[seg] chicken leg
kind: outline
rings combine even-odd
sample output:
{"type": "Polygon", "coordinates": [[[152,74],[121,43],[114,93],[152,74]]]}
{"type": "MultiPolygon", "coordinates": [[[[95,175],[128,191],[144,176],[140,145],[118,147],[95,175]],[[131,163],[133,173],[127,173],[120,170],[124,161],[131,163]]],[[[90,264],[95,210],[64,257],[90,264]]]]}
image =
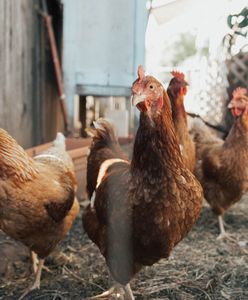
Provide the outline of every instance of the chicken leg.
{"type": "Polygon", "coordinates": [[[26,290],[20,297],[18,300],[21,300],[22,299],[33,290],[41,288],[40,287],[40,282],[42,270],[44,263],[44,259],[40,259],[38,264],[37,271],[35,275],[35,279],[32,285],[28,288],[26,290]]]}
{"type": "Polygon", "coordinates": [[[125,299],[128,300],[132,300],[136,299],[134,298],[132,290],[129,283],[128,284],[124,286],[125,295],[125,299]]]}
{"type": "Polygon", "coordinates": [[[231,241],[236,242],[236,239],[231,236],[230,234],[226,233],[225,229],[224,224],[223,216],[221,215],[219,215],[218,218],[218,220],[220,232],[219,237],[218,235],[217,240],[225,239],[229,239],[231,241]]]}
{"type": "Polygon", "coordinates": [[[34,274],[38,273],[37,272],[39,261],[37,254],[35,252],[31,251],[31,253],[32,265],[34,274]]]}
{"type": "MultiPolygon", "coordinates": [[[[38,267],[39,263],[38,255],[35,252],[31,251],[32,266],[34,274],[38,273],[37,272],[38,267]]],[[[52,272],[49,268],[44,265],[43,266],[42,268],[49,273],[53,273],[52,272]]]]}
{"type": "Polygon", "coordinates": [[[218,220],[220,232],[219,237],[218,235],[217,239],[221,239],[225,237],[226,237],[226,232],[224,226],[223,218],[222,215],[219,215],[218,218],[218,220]]]}

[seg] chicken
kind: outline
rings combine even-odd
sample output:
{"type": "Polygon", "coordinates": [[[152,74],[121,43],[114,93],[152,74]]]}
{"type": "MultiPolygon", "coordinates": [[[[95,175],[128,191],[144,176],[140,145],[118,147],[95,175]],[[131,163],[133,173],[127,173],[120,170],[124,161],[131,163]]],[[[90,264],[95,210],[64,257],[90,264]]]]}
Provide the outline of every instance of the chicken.
{"type": "Polygon", "coordinates": [[[98,122],[94,122],[94,126],[100,130],[96,130],[92,128],[87,128],[86,131],[90,136],[94,138],[92,142],[90,151],[97,151],[97,155],[89,155],[87,162],[87,191],[89,199],[91,198],[95,190],[97,183],[97,178],[101,164],[107,159],[121,159],[127,162],[127,155],[124,153],[117,140],[113,129],[105,131],[103,127],[109,127],[107,122],[103,119],[99,119],[98,122]]]}
{"type": "Polygon", "coordinates": [[[205,198],[211,207],[213,211],[218,217],[220,232],[219,238],[227,237],[224,227],[222,216],[227,209],[235,203],[239,201],[248,188],[248,112],[248,97],[245,96],[246,90],[238,88],[233,93],[233,98],[228,107],[230,108],[235,119],[234,123],[225,141],[213,135],[210,131],[202,122],[198,121],[194,123],[191,132],[194,137],[196,148],[197,163],[195,172],[203,187],[205,198]]]}
{"type": "MultiPolygon", "coordinates": [[[[103,294],[105,296],[118,291],[119,295],[124,292],[124,299],[134,299],[129,282],[143,266],[151,266],[162,258],[168,258],[175,245],[185,237],[196,221],[199,215],[202,203],[203,194],[201,186],[192,173],[184,165],[172,122],[170,102],[166,91],[161,83],[152,76],[145,76],[141,65],[138,70],[138,78],[134,83],[132,88],[133,94],[133,103],[140,111],[140,124],[136,135],[133,152],[133,159],[129,161],[113,151],[118,143],[111,127],[106,121],[100,121],[96,129],[88,160],[88,174],[94,173],[96,177],[93,181],[95,191],[88,190],[91,202],[83,213],[83,225],[90,239],[97,245],[105,259],[111,274],[116,283],[114,287],[103,294]],[[97,161],[97,167],[93,166],[93,161],[97,161]]],[[[88,187],[93,185],[88,183],[88,187]]]]}
{"type": "Polygon", "coordinates": [[[185,79],[185,76],[182,72],[174,71],[170,73],[174,76],[171,80],[167,89],[167,92],[171,102],[172,112],[172,116],[175,128],[176,133],[179,143],[185,165],[189,168],[190,171],[193,171],[195,166],[195,145],[188,131],[187,116],[184,105],[184,97],[187,92],[187,88],[188,84],[185,79]]]}
{"type": "Polygon", "coordinates": [[[47,151],[31,159],[26,153],[8,133],[4,130],[0,128],[0,229],[14,239],[21,242],[33,252],[33,257],[38,256],[39,260],[38,266],[33,284],[28,288],[20,298],[21,299],[25,296],[32,290],[40,287],[40,283],[41,273],[45,258],[51,253],[56,246],[66,235],[70,229],[79,210],[79,205],[75,197],[75,190],[76,184],[72,161],[65,150],[65,137],[59,132],[53,146],[47,151]]]}

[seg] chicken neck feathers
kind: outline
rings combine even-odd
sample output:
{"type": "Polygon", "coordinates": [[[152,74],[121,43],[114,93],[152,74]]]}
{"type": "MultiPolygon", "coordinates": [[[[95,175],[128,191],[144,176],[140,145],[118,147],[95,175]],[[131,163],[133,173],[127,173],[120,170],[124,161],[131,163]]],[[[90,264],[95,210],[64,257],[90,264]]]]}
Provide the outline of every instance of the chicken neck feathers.
{"type": "MultiPolygon", "coordinates": [[[[141,265],[151,265],[163,257],[168,257],[172,249],[187,233],[199,215],[202,199],[202,190],[192,174],[184,166],[176,136],[173,128],[170,110],[158,114],[153,120],[146,114],[141,114],[140,125],[136,136],[131,164],[120,162],[114,164],[109,167],[101,183],[96,192],[95,206],[86,208],[83,217],[84,227],[89,236],[98,246],[105,258],[113,276],[118,282],[127,283],[134,274],[140,269],[141,265]]],[[[88,173],[92,172],[91,165],[88,165],[88,173]]]]}
{"type": "Polygon", "coordinates": [[[168,94],[170,98],[172,109],[172,117],[174,125],[177,138],[180,145],[183,158],[186,165],[191,171],[193,171],[195,166],[195,145],[189,133],[188,128],[187,116],[184,105],[184,96],[182,95],[175,96],[174,94],[170,92],[170,89],[168,89],[168,94]]]}

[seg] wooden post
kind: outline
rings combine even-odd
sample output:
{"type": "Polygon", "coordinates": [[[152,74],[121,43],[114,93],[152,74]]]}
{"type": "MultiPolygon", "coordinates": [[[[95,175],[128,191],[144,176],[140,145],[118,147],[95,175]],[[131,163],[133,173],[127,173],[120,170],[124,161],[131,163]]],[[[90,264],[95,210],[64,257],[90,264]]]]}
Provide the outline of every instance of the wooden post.
{"type": "Polygon", "coordinates": [[[82,137],[86,137],[87,135],[85,131],[86,125],[87,127],[86,120],[86,96],[81,96],[83,95],[79,96],[79,118],[82,126],[81,129],[81,135],[82,137]]]}

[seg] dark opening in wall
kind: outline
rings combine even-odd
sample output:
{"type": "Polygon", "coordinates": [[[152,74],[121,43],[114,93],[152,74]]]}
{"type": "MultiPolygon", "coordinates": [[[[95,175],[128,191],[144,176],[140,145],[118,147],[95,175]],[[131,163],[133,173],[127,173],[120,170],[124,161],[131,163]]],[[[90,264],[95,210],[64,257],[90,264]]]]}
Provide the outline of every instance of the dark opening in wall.
{"type": "MultiPolygon", "coordinates": [[[[41,116],[40,114],[41,122],[41,135],[40,142],[43,143],[50,141],[55,137],[57,131],[63,131],[63,119],[62,117],[56,77],[48,31],[44,18],[40,15],[40,65],[40,86],[41,116]]],[[[40,9],[43,11],[46,5],[48,14],[52,17],[52,25],[56,42],[56,44],[60,62],[62,61],[62,49],[63,41],[62,43],[63,29],[63,6],[59,0],[40,0],[40,9]]]]}
{"type": "Polygon", "coordinates": [[[55,37],[58,50],[60,56],[60,60],[61,62],[62,45],[63,25],[63,6],[60,0],[51,0],[47,1],[48,12],[52,17],[52,21],[55,37]]]}

